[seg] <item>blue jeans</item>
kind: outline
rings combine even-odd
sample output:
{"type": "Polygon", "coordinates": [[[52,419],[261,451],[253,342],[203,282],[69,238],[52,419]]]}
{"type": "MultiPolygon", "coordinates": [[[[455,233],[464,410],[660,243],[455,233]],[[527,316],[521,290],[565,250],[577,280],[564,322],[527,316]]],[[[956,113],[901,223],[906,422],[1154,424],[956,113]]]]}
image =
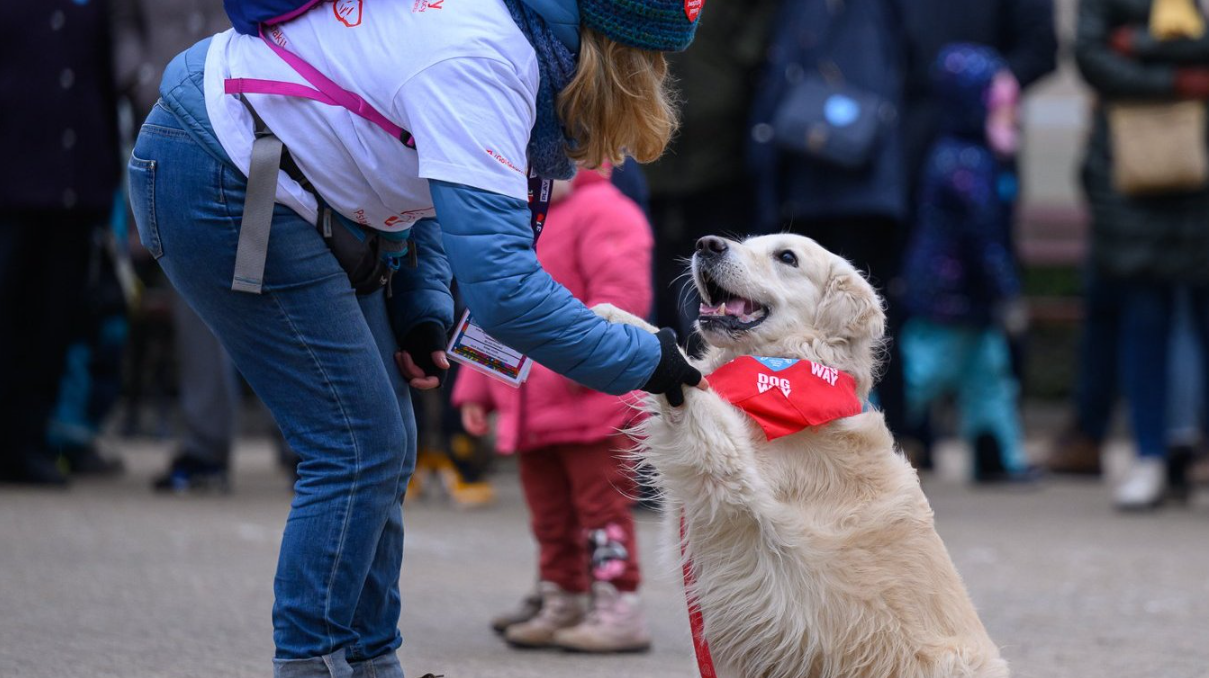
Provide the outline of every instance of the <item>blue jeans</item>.
{"type": "Polygon", "coordinates": [[[1107,278],[1089,266],[1085,277],[1084,304],[1086,313],[1079,343],[1079,362],[1074,393],[1076,409],[1076,422],[1079,432],[1098,442],[1105,440],[1119,394],[1120,336],[1122,313],[1122,283],[1107,278]]]}
{"type": "Polygon", "coordinates": [[[1022,472],[1027,468],[1018,405],[1019,386],[1012,370],[1008,341],[1003,332],[995,328],[970,327],[940,324],[914,317],[905,324],[900,336],[909,423],[916,424],[924,420],[932,403],[947,393],[957,392],[961,435],[971,443],[982,434],[993,435],[999,445],[1002,466],[1009,472],[1022,472]]]}
{"type": "Polygon", "coordinates": [[[403,676],[395,651],[401,645],[399,581],[404,533],[400,503],[415,462],[416,431],[407,386],[392,364],[396,349],[382,292],[359,298],[314,226],[279,204],[275,211],[262,296],[230,291],[246,178],[225,157],[215,157],[213,143],[202,147],[175,115],[161,104],[156,106],[139,134],[129,166],[131,201],[142,241],[180,293],[217,336],[249,383],[270,409],[290,445],[301,457],[294,498],[285,528],[274,587],[275,675],[285,677],[403,676]]]}
{"type": "MultiPolygon", "coordinates": [[[[1170,411],[1171,399],[1179,397],[1172,389],[1170,376],[1175,369],[1184,372],[1199,367],[1193,364],[1171,364],[1169,358],[1178,287],[1172,284],[1138,283],[1121,284],[1122,294],[1121,369],[1123,389],[1127,398],[1138,456],[1166,457],[1171,427],[1170,411]]],[[[1199,287],[1187,290],[1189,317],[1197,345],[1203,351],[1209,344],[1209,288],[1199,287]]],[[[1202,360],[1199,366],[1203,371],[1209,364],[1202,360]]]]}

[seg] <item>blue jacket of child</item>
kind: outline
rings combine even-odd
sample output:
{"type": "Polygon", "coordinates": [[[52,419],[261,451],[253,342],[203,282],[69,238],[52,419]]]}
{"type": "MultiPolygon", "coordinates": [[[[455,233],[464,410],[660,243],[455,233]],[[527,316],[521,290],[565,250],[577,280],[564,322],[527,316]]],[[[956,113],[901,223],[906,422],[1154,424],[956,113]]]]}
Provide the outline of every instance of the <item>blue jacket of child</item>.
{"type": "Polygon", "coordinates": [[[933,84],[945,110],[941,135],[929,152],[924,165],[917,221],[904,261],[905,303],[910,313],[936,322],[987,325],[995,320],[997,308],[1020,293],[1020,282],[1010,243],[1010,214],[1015,195],[1015,176],[993,153],[986,140],[987,100],[993,79],[1007,65],[993,49],[972,45],[954,45],[942,51],[932,71],[933,84]]]}

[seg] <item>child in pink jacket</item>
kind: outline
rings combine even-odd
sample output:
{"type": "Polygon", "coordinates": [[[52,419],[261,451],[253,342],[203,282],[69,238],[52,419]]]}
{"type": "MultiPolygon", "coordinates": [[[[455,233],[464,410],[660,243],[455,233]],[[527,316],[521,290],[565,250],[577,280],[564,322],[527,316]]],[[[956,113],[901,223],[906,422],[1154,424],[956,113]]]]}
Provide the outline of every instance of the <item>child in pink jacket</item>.
{"type": "MultiPolygon", "coordinates": [[[[535,364],[527,382],[519,390],[468,369],[460,371],[452,401],[461,408],[465,430],[480,437],[488,432],[487,413],[495,411],[497,450],[506,454],[517,453],[522,486],[531,516],[531,528],[539,546],[539,589],[519,613],[500,618],[492,625],[515,647],[553,647],[590,652],[644,651],[651,641],[636,595],[640,580],[633,521],[630,512],[633,483],[624,455],[631,445],[620,432],[635,414],[622,398],[597,393],[535,364]],[[591,589],[591,603],[586,610],[584,597],[591,589]]],[[[651,304],[651,255],[653,240],[647,219],[633,202],[623,196],[602,172],[581,170],[572,182],[557,182],[546,228],[536,249],[543,268],[588,306],[608,302],[642,317],[648,315],[651,304]]]]}

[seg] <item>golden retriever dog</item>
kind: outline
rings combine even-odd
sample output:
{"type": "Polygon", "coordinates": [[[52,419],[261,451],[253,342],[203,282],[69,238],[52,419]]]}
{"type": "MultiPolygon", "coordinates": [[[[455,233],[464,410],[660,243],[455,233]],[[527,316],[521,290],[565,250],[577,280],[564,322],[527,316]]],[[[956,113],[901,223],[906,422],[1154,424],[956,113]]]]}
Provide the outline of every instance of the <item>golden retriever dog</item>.
{"type": "MultiPolygon", "coordinates": [[[[683,546],[696,577],[693,591],[704,616],[705,631],[719,675],[729,678],[1006,678],[1008,666],[989,637],[934,526],[933,513],[911,466],[896,451],[882,414],[872,410],[770,441],[751,419],[712,390],[686,389],[686,405],[673,409],[663,397],[648,398],[650,415],[638,431],[641,458],[652,466],[667,503],[670,528],[678,536],[683,515],[686,537],[683,546]]],[[[859,399],[866,399],[875,381],[885,322],[883,304],[874,289],[852,265],[804,236],[774,235],[736,241],[712,237],[700,240],[691,268],[703,302],[697,329],[710,348],[697,365],[706,375],[737,357],[746,355],[806,359],[853,375],[859,399]]],[[[606,305],[596,312],[609,319],[655,329],[633,316],[606,305]]]]}

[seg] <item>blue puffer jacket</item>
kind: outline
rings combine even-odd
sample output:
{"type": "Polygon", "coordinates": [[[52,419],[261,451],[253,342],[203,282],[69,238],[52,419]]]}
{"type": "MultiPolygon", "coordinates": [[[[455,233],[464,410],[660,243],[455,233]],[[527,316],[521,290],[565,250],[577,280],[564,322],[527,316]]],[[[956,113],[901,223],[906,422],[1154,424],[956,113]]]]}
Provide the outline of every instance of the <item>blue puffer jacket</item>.
{"type": "MultiPolygon", "coordinates": [[[[449,268],[458,281],[462,297],[480,326],[494,337],[556,372],[595,390],[618,395],[640,388],[648,381],[660,360],[661,350],[657,338],[639,328],[603,322],[541,268],[535,254],[528,206],[524,201],[461,185],[430,182],[438,221],[424,223],[414,236],[422,242],[419,251],[426,259],[416,271],[429,278],[400,280],[406,292],[407,318],[400,324],[409,326],[432,319],[447,327],[452,324],[452,305],[446,282],[449,268]]],[[[204,40],[175,58],[166,71],[161,91],[164,102],[202,145],[223,161],[228,162],[208,120],[202,83],[205,58],[210,40],[204,40]]],[[[573,33],[564,28],[578,24],[576,0],[524,0],[545,16],[553,16],[560,40],[568,40],[573,33]]]]}

